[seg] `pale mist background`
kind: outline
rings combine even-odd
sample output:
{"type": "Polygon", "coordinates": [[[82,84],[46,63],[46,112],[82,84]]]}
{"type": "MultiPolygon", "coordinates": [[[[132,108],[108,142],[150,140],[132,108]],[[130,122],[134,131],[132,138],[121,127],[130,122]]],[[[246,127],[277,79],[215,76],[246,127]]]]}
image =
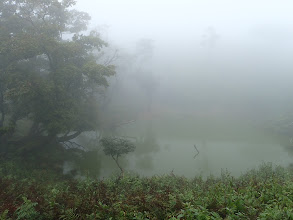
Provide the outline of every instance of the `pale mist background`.
{"type": "MultiPolygon", "coordinates": [[[[289,151],[282,146],[288,143],[289,138],[272,134],[270,129],[274,123],[293,113],[293,89],[292,85],[293,73],[293,28],[292,1],[242,1],[172,0],[168,1],[158,0],[98,0],[78,0],[75,8],[89,13],[92,18],[90,27],[99,31],[101,35],[111,45],[107,53],[112,54],[117,50],[117,59],[113,62],[117,67],[117,76],[113,81],[109,89],[110,102],[108,111],[111,119],[126,123],[117,130],[117,134],[133,138],[141,143],[134,153],[124,158],[124,166],[143,175],[149,175],[173,172],[179,175],[193,176],[200,173],[204,175],[220,173],[222,168],[226,168],[236,175],[269,160],[275,164],[288,165],[293,161],[289,151]],[[195,152],[194,144],[201,153],[194,159],[195,152]],[[142,42],[146,42],[146,47],[141,48],[142,42]],[[109,113],[115,112],[115,116],[109,113]]],[[[117,168],[110,158],[104,157],[102,161],[103,170],[101,175],[107,175],[117,168]]]]}

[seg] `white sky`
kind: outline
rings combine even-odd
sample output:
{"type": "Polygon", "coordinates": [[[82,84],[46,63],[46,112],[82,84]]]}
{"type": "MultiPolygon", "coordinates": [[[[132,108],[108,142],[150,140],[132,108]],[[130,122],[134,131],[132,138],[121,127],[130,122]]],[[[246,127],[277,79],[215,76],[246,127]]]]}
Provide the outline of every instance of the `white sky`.
{"type": "Polygon", "coordinates": [[[195,38],[202,35],[203,30],[210,25],[214,27],[223,35],[232,35],[243,34],[247,29],[247,27],[252,27],[260,25],[286,26],[293,31],[293,0],[240,0],[167,0],[77,0],[76,7],[80,10],[87,12],[92,16],[92,27],[107,25],[109,26],[108,33],[109,37],[120,43],[135,41],[141,38],[150,38],[162,42],[168,39],[178,39],[195,38]]]}
{"type": "MultiPolygon", "coordinates": [[[[287,105],[292,98],[293,91],[291,83],[293,79],[293,0],[147,0],[77,0],[77,9],[88,13],[92,16],[91,28],[106,26],[110,27],[105,31],[106,39],[110,44],[126,50],[131,49],[141,38],[153,39],[155,51],[153,62],[150,66],[159,79],[161,88],[170,99],[180,100],[186,96],[186,104],[201,96],[208,101],[216,97],[224,99],[229,96],[240,97],[248,97],[252,100],[256,99],[263,100],[285,100],[283,105],[287,105]],[[205,47],[201,46],[205,32],[210,25],[220,37],[215,47],[210,50],[205,47]]],[[[280,103],[272,106],[281,106],[280,103]]]]}
{"type": "Polygon", "coordinates": [[[179,85],[182,80],[182,86],[191,83],[191,88],[195,81],[205,81],[217,84],[220,79],[231,85],[244,82],[248,84],[255,83],[257,88],[259,84],[263,84],[263,78],[271,75],[270,84],[282,81],[290,82],[293,69],[292,59],[293,55],[293,0],[188,0],[77,0],[77,9],[89,13],[92,17],[91,28],[105,25],[109,26],[106,40],[120,48],[130,48],[135,45],[137,41],[143,38],[148,38],[154,40],[155,52],[153,69],[163,77],[161,81],[171,85],[167,80],[173,80],[174,84],[179,85]],[[205,47],[200,46],[205,30],[210,26],[214,27],[220,39],[212,55],[212,60],[205,47]],[[203,65],[213,68],[214,74],[208,75],[201,69],[203,65]],[[209,57],[209,63],[202,64],[205,57],[209,57]],[[288,80],[282,80],[281,74],[286,75],[288,80]],[[200,79],[201,72],[205,75],[200,79]]]}

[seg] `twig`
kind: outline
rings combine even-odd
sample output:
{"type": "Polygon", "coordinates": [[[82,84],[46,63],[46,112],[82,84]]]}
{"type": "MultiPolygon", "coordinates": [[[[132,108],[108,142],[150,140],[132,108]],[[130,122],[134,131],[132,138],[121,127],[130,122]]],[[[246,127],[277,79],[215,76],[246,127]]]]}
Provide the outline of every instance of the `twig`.
{"type": "Polygon", "coordinates": [[[194,155],[194,160],[196,156],[199,155],[199,152],[195,144],[194,147],[197,152],[195,156],[194,155]]]}
{"type": "Polygon", "coordinates": [[[107,57],[104,63],[105,66],[108,66],[109,65],[118,58],[117,52],[118,52],[117,48],[114,53],[111,57],[107,57]]]}
{"type": "Polygon", "coordinates": [[[171,176],[175,177],[174,171],[174,167],[170,173],[171,176]]]}
{"type": "Polygon", "coordinates": [[[72,149],[77,148],[75,149],[85,150],[85,147],[75,142],[71,141],[65,141],[60,143],[64,144],[66,147],[66,149],[72,149]]]}

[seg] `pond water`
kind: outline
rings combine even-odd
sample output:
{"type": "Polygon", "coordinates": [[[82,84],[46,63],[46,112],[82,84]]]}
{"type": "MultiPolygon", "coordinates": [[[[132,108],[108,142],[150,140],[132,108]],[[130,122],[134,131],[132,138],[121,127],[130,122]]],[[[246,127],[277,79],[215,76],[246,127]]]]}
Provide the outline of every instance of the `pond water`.
{"type": "MultiPolygon", "coordinates": [[[[172,172],[176,175],[183,175],[190,178],[200,175],[204,177],[211,175],[219,176],[223,170],[228,170],[233,176],[238,176],[251,169],[256,168],[263,163],[271,162],[275,165],[287,166],[293,162],[293,157],[283,145],[290,144],[288,137],[281,137],[266,130],[261,126],[255,124],[253,120],[247,120],[246,118],[236,117],[235,121],[230,118],[220,117],[214,117],[175,115],[175,114],[149,120],[143,120],[128,124],[118,131],[119,136],[129,138],[133,141],[137,147],[134,152],[122,156],[119,159],[121,166],[127,171],[136,173],[142,176],[147,176],[169,174],[172,172]],[[196,157],[197,152],[194,146],[195,144],[199,153],[196,157]]],[[[98,152],[99,172],[100,178],[107,177],[113,174],[120,172],[112,158],[104,155],[101,145],[98,152]]]]}
{"type": "MultiPolygon", "coordinates": [[[[201,175],[205,177],[211,174],[217,176],[221,174],[221,171],[227,169],[232,175],[237,176],[252,168],[256,168],[261,164],[265,162],[271,162],[275,165],[287,166],[292,163],[293,159],[283,147],[275,143],[255,143],[220,141],[210,141],[161,139],[159,142],[160,149],[156,152],[151,152],[140,155],[127,155],[122,162],[126,170],[138,173],[143,176],[161,175],[173,173],[180,176],[182,175],[191,178],[197,175],[201,175]],[[193,145],[195,145],[199,152],[200,153],[196,156],[197,152],[193,145]]],[[[107,168],[102,169],[101,176],[105,177],[110,175],[113,171],[117,170],[114,165],[107,168]]]]}

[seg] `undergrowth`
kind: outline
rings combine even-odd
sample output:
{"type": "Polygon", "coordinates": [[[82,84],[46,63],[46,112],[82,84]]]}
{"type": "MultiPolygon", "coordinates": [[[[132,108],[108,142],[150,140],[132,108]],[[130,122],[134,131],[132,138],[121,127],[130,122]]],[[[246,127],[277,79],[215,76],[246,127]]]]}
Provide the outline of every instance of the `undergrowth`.
{"type": "Polygon", "coordinates": [[[220,177],[210,177],[206,179],[199,177],[192,179],[171,175],[155,176],[146,178],[133,175],[126,175],[122,178],[116,176],[103,180],[86,179],[81,181],[70,179],[54,178],[50,173],[44,181],[44,172],[35,172],[26,177],[14,175],[7,175],[2,165],[0,172],[0,220],[5,219],[170,219],[174,220],[179,219],[276,219],[293,219],[293,173],[283,167],[275,167],[270,163],[261,165],[258,169],[248,171],[237,179],[231,176],[229,172],[223,171],[220,177]]]}

